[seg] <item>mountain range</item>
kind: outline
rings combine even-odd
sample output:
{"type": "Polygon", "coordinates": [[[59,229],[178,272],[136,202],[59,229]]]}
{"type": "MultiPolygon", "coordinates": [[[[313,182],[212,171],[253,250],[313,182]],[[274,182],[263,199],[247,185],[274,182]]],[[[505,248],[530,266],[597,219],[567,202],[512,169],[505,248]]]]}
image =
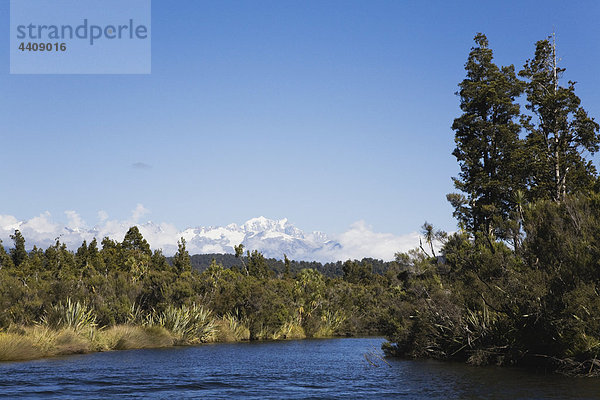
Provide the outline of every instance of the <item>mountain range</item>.
{"type": "Polygon", "coordinates": [[[234,246],[242,243],[246,249],[261,251],[266,257],[275,258],[283,258],[284,254],[295,260],[310,260],[321,259],[324,253],[330,253],[342,247],[339,243],[329,239],[326,234],[316,231],[307,234],[293,225],[286,219],[272,220],[261,216],[247,221],[243,225],[232,224],[222,227],[208,227],[190,228],[183,231],[181,235],[186,241],[191,253],[234,253],[234,246]]]}
{"type": "MultiPolygon", "coordinates": [[[[95,226],[89,227],[75,211],[66,211],[67,223],[56,222],[50,213],[46,212],[27,220],[21,220],[11,215],[0,215],[0,237],[3,246],[9,247],[13,244],[10,236],[18,228],[26,238],[26,248],[31,249],[34,245],[41,248],[46,248],[54,244],[57,238],[69,248],[75,251],[85,239],[89,244],[95,237],[100,243],[105,236],[120,242],[130,226],[138,226],[143,236],[150,244],[153,249],[161,249],[166,256],[173,255],[177,250],[177,243],[183,236],[190,254],[234,253],[234,245],[243,244],[245,249],[261,251],[266,257],[282,259],[284,254],[293,260],[327,262],[368,257],[380,259],[387,261],[393,260],[396,252],[409,250],[419,244],[419,234],[415,232],[399,235],[376,232],[363,221],[354,222],[346,231],[331,237],[320,231],[306,232],[296,227],[286,219],[270,219],[263,217],[253,218],[240,225],[232,224],[221,226],[199,226],[181,230],[171,223],[139,222],[140,214],[135,209],[130,219],[122,220],[110,219],[103,215],[95,226]]],[[[140,210],[144,210],[143,206],[139,205],[140,210]]]]}
{"type": "Polygon", "coordinates": [[[134,223],[130,221],[108,221],[90,228],[83,226],[60,226],[42,215],[27,221],[20,221],[14,218],[0,218],[0,238],[5,246],[10,247],[11,241],[10,236],[17,228],[23,233],[30,247],[34,245],[44,248],[52,245],[57,238],[71,249],[76,249],[85,239],[88,243],[95,237],[99,242],[105,237],[120,241],[128,229],[133,225],[137,225],[152,247],[162,249],[164,254],[171,255],[177,251],[177,241],[184,237],[189,254],[226,253],[234,253],[234,246],[243,244],[245,249],[261,251],[266,257],[282,259],[285,253],[290,259],[310,261],[317,260],[331,261],[335,259],[334,253],[341,248],[340,243],[330,239],[326,234],[317,231],[306,233],[296,227],[285,218],[276,220],[263,217],[253,218],[240,225],[234,224],[223,226],[215,226],[188,228],[182,231],[178,230],[171,224],[159,224],[149,221],[145,223],[134,223]]]}

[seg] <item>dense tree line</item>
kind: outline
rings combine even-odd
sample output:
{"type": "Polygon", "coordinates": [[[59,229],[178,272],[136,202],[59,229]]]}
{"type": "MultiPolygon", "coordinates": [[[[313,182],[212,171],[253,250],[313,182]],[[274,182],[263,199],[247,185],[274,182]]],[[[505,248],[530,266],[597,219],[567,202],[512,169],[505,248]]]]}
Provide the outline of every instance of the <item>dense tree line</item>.
{"type": "Polygon", "coordinates": [[[74,252],[59,241],[45,250],[35,247],[27,253],[25,239],[18,230],[12,235],[13,243],[8,252],[0,244],[0,329],[7,329],[13,325],[27,326],[41,322],[52,308],[68,302],[83,304],[91,308],[99,327],[131,323],[133,312],[140,315],[159,314],[172,307],[203,305],[217,317],[233,315],[248,327],[252,339],[273,338],[285,326],[298,326],[306,336],[377,334],[387,330],[388,311],[398,295],[400,265],[396,262],[386,263],[386,270],[379,274],[373,272],[373,261],[381,268],[384,264],[378,260],[349,261],[333,265],[341,271],[325,275],[318,270],[324,266],[318,263],[293,262],[285,258],[275,264],[256,251],[243,252],[242,246],[237,258],[220,257],[230,263],[227,267],[214,260],[205,268],[192,268],[197,256],[190,257],[183,239],[175,256],[168,259],[158,250],[153,251],[136,227],[131,227],[121,242],[105,237],[100,244],[94,239],[89,243],[85,242],[74,252]]]}
{"type": "Polygon", "coordinates": [[[514,66],[500,67],[493,63],[493,54],[484,35],[478,34],[465,66],[467,76],[459,85],[462,115],[453,122],[456,146],[454,153],[460,165],[460,175],[453,181],[460,192],[448,195],[461,229],[452,235],[436,232],[429,223],[424,226],[424,235],[440,241],[442,258],[429,257],[423,250],[420,256],[397,255],[412,265],[412,271],[405,283],[403,300],[396,305],[394,327],[389,333],[391,343],[387,349],[391,354],[461,360],[476,364],[539,365],[566,373],[595,375],[600,373],[600,270],[600,199],[598,174],[589,156],[598,151],[600,142],[599,127],[583,108],[571,82],[565,87],[559,83],[564,70],[558,67],[554,42],[551,38],[537,42],[533,58],[516,74],[514,66]],[[523,98],[525,108],[517,102],[523,98]]]}
{"type": "MultiPolygon", "coordinates": [[[[289,260],[289,267],[290,273],[295,274],[299,273],[303,269],[311,268],[318,271],[326,277],[332,278],[344,276],[344,265],[346,262],[340,261],[323,263],[315,261],[303,261],[289,260]]],[[[236,267],[241,264],[239,258],[232,254],[225,254],[216,253],[212,254],[197,254],[191,256],[191,264],[193,269],[202,272],[208,268],[214,261],[226,268],[236,267]]],[[[379,259],[367,258],[363,258],[361,261],[356,260],[352,261],[366,265],[370,265],[374,274],[384,275],[390,268],[394,268],[395,261],[387,262],[379,259]]],[[[273,258],[265,258],[266,263],[276,276],[283,275],[286,273],[286,264],[285,260],[273,258]]],[[[168,262],[172,263],[172,257],[167,257],[168,262]]]]}

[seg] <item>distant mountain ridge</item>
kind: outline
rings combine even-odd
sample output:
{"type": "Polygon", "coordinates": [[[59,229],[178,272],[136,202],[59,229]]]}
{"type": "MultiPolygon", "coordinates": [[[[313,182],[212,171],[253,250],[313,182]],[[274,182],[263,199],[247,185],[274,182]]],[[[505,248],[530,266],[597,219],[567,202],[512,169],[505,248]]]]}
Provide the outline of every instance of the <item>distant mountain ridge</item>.
{"type": "Polygon", "coordinates": [[[234,253],[234,246],[241,244],[248,250],[259,250],[265,257],[281,259],[285,253],[289,258],[301,261],[321,260],[322,261],[335,261],[335,251],[341,249],[341,244],[331,239],[324,233],[316,231],[307,233],[297,228],[286,219],[269,219],[261,216],[247,221],[241,225],[231,224],[224,226],[215,226],[188,228],[181,231],[169,224],[159,224],[149,221],[144,223],[109,221],[102,226],[86,227],[61,226],[55,223],[42,227],[45,229],[32,228],[31,221],[19,221],[15,218],[0,225],[0,236],[4,241],[5,246],[10,247],[11,241],[8,236],[16,229],[21,230],[29,246],[34,245],[45,248],[54,244],[56,237],[74,251],[80,246],[83,240],[90,242],[95,237],[99,242],[107,236],[114,240],[121,241],[129,227],[136,225],[153,248],[161,248],[166,255],[173,255],[177,250],[177,242],[182,236],[186,241],[186,246],[189,254],[210,254],[214,253],[229,254],[234,253]]]}
{"type": "Polygon", "coordinates": [[[183,230],[168,222],[157,223],[150,221],[143,223],[138,220],[145,209],[140,204],[130,218],[123,220],[109,219],[106,214],[99,215],[99,222],[90,227],[74,210],[65,212],[68,219],[67,223],[55,221],[48,211],[27,220],[21,220],[11,215],[0,215],[0,239],[4,247],[12,246],[11,236],[17,228],[26,239],[26,248],[31,249],[34,245],[44,249],[55,244],[57,239],[71,250],[76,250],[84,240],[89,242],[96,238],[99,243],[106,237],[116,241],[122,241],[128,229],[133,226],[137,226],[144,237],[149,243],[152,249],[161,249],[166,256],[172,256],[177,250],[177,243],[182,237],[186,240],[187,248],[190,254],[232,254],[236,245],[243,244],[246,250],[259,250],[268,258],[282,259],[285,253],[290,259],[301,261],[318,261],[324,263],[350,259],[374,258],[389,261],[394,260],[396,252],[412,250],[419,241],[419,233],[414,232],[403,235],[375,232],[362,220],[354,223],[344,232],[331,236],[319,231],[306,232],[296,227],[286,219],[253,218],[241,224],[232,224],[220,226],[202,226],[190,227],[183,230]]]}
{"type": "Polygon", "coordinates": [[[202,253],[233,253],[236,245],[243,244],[246,249],[261,251],[266,257],[282,259],[284,254],[291,258],[298,260],[311,260],[322,258],[323,254],[342,248],[339,243],[329,239],[326,234],[317,231],[306,233],[297,228],[286,219],[273,220],[261,216],[247,221],[243,225],[231,224],[224,227],[206,227],[190,228],[183,231],[181,235],[186,241],[191,254],[202,253]]]}

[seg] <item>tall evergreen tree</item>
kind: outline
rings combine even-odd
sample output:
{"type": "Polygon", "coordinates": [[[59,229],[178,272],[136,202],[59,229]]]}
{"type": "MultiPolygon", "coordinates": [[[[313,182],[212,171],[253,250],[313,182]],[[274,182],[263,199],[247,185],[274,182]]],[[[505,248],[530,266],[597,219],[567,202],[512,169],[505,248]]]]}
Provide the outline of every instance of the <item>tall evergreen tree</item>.
{"type": "Polygon", "coordinates": [[[87,268],[89,264],[89,252],[87,242],[85,239],[77,250],[75,254],[76,266],[81,269],[82,268],[87,268]]]}
{"type": "Polygon", "coordinates": [[[129,228],[127,232],[121,245],[123,250],[128,251],[134,251],[139,252],[149,257],[153,254],[148,243],[143,237],[137,226],[134,226],[129,228]]]}
{"type": "Polygon", "coordinates": [[[248,262],[247,267],[249,275],[259,278],[267,278],[271,276],[271,271],[262,253],[255,250],[250,253],[250,251],[247,251],[247,256],[248,262]]]}
{"type": "Polygon", "coordinates": [[[109,271],[118,269],[120,264],[121,252],[121,243],[111,239],[108,237],[106,237],[101,241],[102,249],[99,253],[104,267],[104,275],[108,276],[109,271]]]}
{"type": "Polygon", "coordinates": [[[148,270],[150,263],[152,252],[148,243],[143,237],[137,226],[132,226],[127,232],[121,244],[121,249],[122,265],[126,270],[132,274],[134,282],[139,280],[148,270]]]}
{"type": "Polygon", "coordinates": [[[599,150],[600,139],[599,126],[580,105],[581,101],[574,91],[575,82],[569,81],[567,87],[559,86],[559,80],[565,69],[558,67],[557,63],[555,42],[548,39],[537,41],[534,59],[527,61],[519,75],[529,80],[526,87],[527,101],[526,107],[534,115],[524,117],[523,121],[528,131],[527,144],[529,152],[530,168],[532,173],[530,185],[533,199],[553,199],[560,202],[567,194],[593,188],[597,178],[595,168],[591,161],[585,159],[584,152],[594,153],[599,150]]]}
{"type": "Polygon", "coordinates": [[[98,271],[103,271],[105,268],[104,262],[102,258],[98,249],[97,239],[93,238],[91,242],[89,243],[88,248],[88,256],[90,260],[91,265],[98,271]]]}
{"type": "Polygon", "coordinates": [[[488,46],[488,41],[485,35],[478,33],[474,39],[476,46],[472,48],[465,66],[467,76],[459,85],[460,106],[463,114],[454,120],[452,128],[455,132],[456,147],[453,154],[459,162],[461,171],[458,178],[453,178],[454,184],[463,194],[448,194],[448,199],[455,208],[454,216],[458,218],[462,227],[473,233],[481,232],[489,238],[494,234],[500,237],[506,236],[503,224],[509,219],[511,211],[514,207],[514,193],[524,187],[525,180],[521,163],[522,145],[519,135],[521,127],[517,121],[520,114],[520,106],[514,101],[523,91],[523,84],[516,76],[513,65],[501,68],[493,63],[493,52],[488,46]]]}
{"type": "Polygon", "coordinates": [[[25,240],[23,236],[19,230],[15,230],[15,234],[10,236],[14,243],[14,248],[10,249],[10,254],[13,261],[14,265],[18,267],[21,264],[27,259],[27,253],[25,247],[25,240]]]}
{"type": "Polygon", "coordinates": [[[186,248],[186,242],[183,236],[179,242],[178,240],[178,250],[174,256],[173,261],[173,265],[176,271],[180,273],[187,271],[191,271],[192,266],[191,263],[191,259],[189,253],[186,248]]]}
{"type": "Polygon", "coordinates": [[[2,243],[2,240],[0,240],[0,269],[4,268],[9,269],[15,266],[13,262],[12,259],[6,251],[2,243]]]}
{"type": "Polygon", "coordinates": [[[284,264],[285,268],[284,275],[285,278],[289,278],[291,275],[291,263],[289,259],[285,253],[284,255],[284,264]]]}

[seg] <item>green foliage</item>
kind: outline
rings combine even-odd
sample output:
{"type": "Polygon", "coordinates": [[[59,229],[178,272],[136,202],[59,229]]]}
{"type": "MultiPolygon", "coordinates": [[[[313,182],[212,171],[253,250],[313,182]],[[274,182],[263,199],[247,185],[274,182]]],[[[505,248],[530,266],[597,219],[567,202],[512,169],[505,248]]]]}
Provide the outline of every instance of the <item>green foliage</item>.
{"type": "Polygon", "coordinates": [[[443,238],[442,258],[435,259],[432,245],[433,225],[425,223],[422,232],[430,250],[420,247],[422,253],[398,254],[396,262],[405,270],[397,274],[399,301],[390,307],[386,329],[391,343],[385,347],[388,354],[462,360],[473,364],[540,365],[563,373],[595,375],[600,346],[600,197],[597,190],[599,180],[594,165],[582,155],[598,151],[600,144],[599,126],[581,106],[571,81],[567,88],[559,85],[562,69],[557,66],[554,44],[547,40],[537,42],[535,57],[527,62],[519,75],[527,79],[525,83],[516,80],[513,67],[499,68],[492,63],[492,54],[484,35],[478,34],[466,65],[467,77],[460,85],[462,115],[454,121],[457,148],[453,152],[460,164],[461,174],[453,183],[463,194],[449,194],[448,199],[454,207],[462,231],[443,238]],[[527,98],[526,108],[531,114],[521,115],[516,99],[524,88],[527,98]],[[518,118],[528,134],[526,140],[520,140],[518,118]],[[529,164],[525,169],[521,160],[527,160],[529,164]]]}
{"type": "Polygon", "coordinates": [[[69,297],[65,303],[60,302],[50,308],[42,319],[41,323],[54,329],[63,328],[70,328],[76,331],[90,330],[96,326],[96,317],[92,309],[91,309],[85,304],[78,302],[73,302],[69,297]]]}
{"type": "Polygon", "coordinates": [[[252,251],[254,252],[247,251],[247,266],[248,274],[255,277],[260,278],[264,278],[271,277],[272,273],[264,257],[261,253],[256,250],[252,251]]]}
{"type": "Polygon", "coordinates": [[[157,325],[162,327],[175,334],[180,343],[193,343],[206,342],[212,339],[215,333],[216,327],[211,311],[203,307],[194,304],[191,306],[183,306],[179,307],[169,306],[163,311],[158,313],[154,313],[148,320],[148,325],[157,325]]]}
{"type": "Polygon", "coordinates": [[[202,273],[190,268],[185,242],[181,241],[178,253],[170,265],[160,251],[151,252],[139,230],[131,228],[122,243],[104,237],[100,249],[96,241],[84,242],[74,253],[58,240],[46,250],[34,248],[17,268],[9,257],[0,270],[0,329],[21,324],[27,328],[20,335],[30,336],[35,348],[44,348],[35,354],[48,355],[92,351],[96,349],[120,349],[196,343],[210,341],[267,340],[342,335],[379,334],[386,325],[387,311],[400,291],[398,285],[399,263],[369,259],[346,262],[346,279],[342,279],[344,262],[324,264],[306,262],[267,260],[257,251],[242,252],[232,265],[225,267],[214,260],[202,273]],[[327,276],[314,268],[323,268],[327,276]]]}
{"type": "Polygon", "coordinates": [[[14,263],[12,258],[6,251],[3,246],[2,241],[1,239],[0,241],[0,269],[4,268],[7,269],[11,269],[14,267],[14,263]]]}
{"type": "Polygon", "coordinates": [[[313,337],[331,337],[335,335],[338,331],[344,322],[348,318],[343,311],[337,310],[333,312],[329,310],[325,310],[321,316],[321,322],[319,325],[318,330],[314,333],[313,337]]]}
{"type": "Polygon", "coordinates": [[[27,253],[25,249],[25,240],[20,231],[15,229],[14,235],[10,235],[10,236],[14,243],[14,248],[10,249],[10,253],[14,266],[19,267],[23,262],[27,260],[27,253]]]}
{"type": "Polygon", "coordinates": [[[284,254],[284,260],[285,270],[284,275],[287,279],[288,278],[291,276],[291,262],[288,258],[286,254],[284,254]]]}
{"type": "Polygon", "coordinates": [[[523,116],[524,125],[528,130],[527,142],[530,176],[531,199],[544,199],[563,200],[567,194],[590,190],[596,181],[596,170],[593,164],[582,156],[584,150],[593,154],[599,150],[600,141],[599,126],[580,105],[581,101],[575,93],[575,82],[569,81],[567,87],[560,86],[559,80],[565,69],[558,67],[555,44],[547,39],[536,42],[535,57],[527,61],[519,75],[527,79],[528,83],[526,88],[527,100],[526,107],[533,115],[523,116]]]}
{"type": "Polygon", "coordinates": [[[562,202],[541,200],[526,207],[523,214],[525,234],[522,247],[515,250],[500,242],[493,242],[491,247],[486,239],[477,235],[472,238],[465,234],[451,234],[442,250],[446,263],[428,266],[426,260],[404,257],[414,272],[408,279],[405,294],[390,317],[389,336],[391,343],[386,350],[389,354],[461,360],[474,364],[541,365],[566,373],[590,373],[600,349],[600,275],[598,267],[600,263],[600,194],[566,196],[562,202]],[[590,367],[588,371],[582,371],[581,364],[590,367]]]}
{"type": "Polygon", "coordinates": [[[127,252],[138,252],[146,255],[149,257],[152,255],[149,244],[147,242],[143,237],[137,226],[132,226],[127,232],[121,244],[122,249],[127,252]]]}
{"type": "Polygon", "coordinates": [[[559,81],[564,69],[557,66],[555,45],[548,40],[537,41],[534,59],[528,60],[519,75],[528,80],[524,83],[516,78],[513,66],[499,68],[492,62],[493,54],[484,35],[478,34],[465,66],[467,77],[459,84],[462,115],[454,120],[455,140],[457,145],[453,153],[462,168],[459,177],[453,179],[456,188],[463,192],[450,194],[446,197],[454,208],[454,214],[463,229],[470,233],[487,235],[488,245],[497,238],[513,241],[515,249],[520,245],[521,235],[522,210],[526,203],[546,199],[562,201],[570,194],[589,192],[597,188],[598,174],[592,161],[585,158],[584,153],[595,154],[600,148],[600,125],[582,108],[580,99],[575,95],[574,82],[569,82],[567,87],[561,86],[559,81]],[[525,107],[530,113],[521,115],[519,104],[515,101],[524,90],[526,95],[525,107]],[[523,126],[528,135],[524,141],[519,135],[523,126]]]}
{"type": "Polygon", "coordinates": [[[178,250],[173,259],[173,265],[177,273],[190,272],[191,270],[191,261],[190,256],[186,248],[186,240],[182,237],[178,244],[178,250]]]}
{"type": "Polygon", "coordinates": [[[372,265],[367,262],[362,262],[348,260],[343,264],[344,280],[355,284],[362,283],[367,283],[373,278],[372,265]]]}
{"type": "Polygon", "coordinates": [[[456,147],[453,153],[460,165],[461,171],[458,178],[453,178],[455,187],[466,195],[451,194],[447,197],[455,209],[454,214],[458,219],[462,227],[472,232],[502,235],[501,222],[508,220],[513,204],[513,191],[524,187],[525,179],[521,163],[522,157],[522,143],[519,137],[520,126],[517,121],[520,114],[520,107],[514,100],[523,92],[523,84],[516,77],[513,65],[499,68],[494,64],[492,51],[488,46],[488,41],[484,34],[477,34],[474,39],[477,46],[472,48],[465,66],[467,77],[459,84],[462,115],[454,121],[452,128],[455,132],[456,147]]]}

